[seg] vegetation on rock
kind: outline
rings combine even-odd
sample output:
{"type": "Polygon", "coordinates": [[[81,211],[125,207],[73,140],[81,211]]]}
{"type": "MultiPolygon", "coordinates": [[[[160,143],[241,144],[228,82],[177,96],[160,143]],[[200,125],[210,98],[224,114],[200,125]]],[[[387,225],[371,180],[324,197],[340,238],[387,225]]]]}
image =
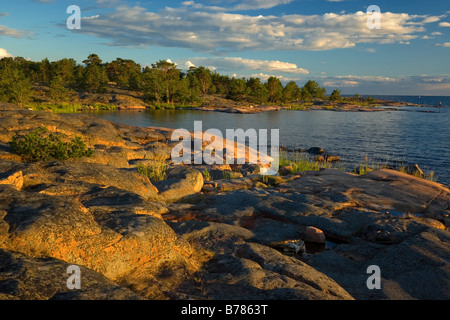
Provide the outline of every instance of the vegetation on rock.
{"type": "Polygon", "coordinates": [[[78,136],[71,140],[72,141],[64,142],[62,134],[50,133],[47,127],[41,127],[29,133],[20,139],[16,134],[9,143],[13,152],[21,156],[24,161],[29,162],[75,159],[85,157],[90,157],[94,154],[94,150],[87,148],[85,142],[78,136]]]}

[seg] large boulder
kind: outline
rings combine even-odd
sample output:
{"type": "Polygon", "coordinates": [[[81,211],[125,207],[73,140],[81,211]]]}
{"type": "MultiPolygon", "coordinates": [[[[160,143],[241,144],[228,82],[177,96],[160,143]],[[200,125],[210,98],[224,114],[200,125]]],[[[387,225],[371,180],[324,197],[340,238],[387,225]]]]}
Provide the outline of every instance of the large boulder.
{"type": "Polygon", "coordinates": [[[0,186],[0,213],[4,211],[0,238],[4,239],[2,246],[6,249],[23,253],[31,257],[53,257],[67,262],[86,266],[114,280],[122,278],[137,268],[144,267],[151,265],[157,266],[160,260],[176,258],[178,254],[173,247],[178,247],[177,236],[165,222],[157,217],[133,210],[103,210],[97,206],[94,210],[89,210],[77,199],[70,196],[51,196],[46,194],[23,191],[19,191],[9,186],[0,186]]]}
{"type": "Polygon", "coordinates": [[[168,202],[173,202],[195,194],[201,191],[204,183],[203,176],[198,170],[185,166],[176,166],[168,172],[167,178],[163,181],[154,183],[159,192],[157,198],[158,200],[168,202]]]}
{"type": "Polygon", "coordinates": [[[16,252],[0,249],[0,300],[113,300],[138,300],[142,299],[141,297],[130,290],[119,286],[104,276],[90,269],[80,265],[81,290],[72,290],[68,288],[67,281],[72,274],[66,272],[71,264],[57,259],[49,258],[32,258],[16,252]]]}

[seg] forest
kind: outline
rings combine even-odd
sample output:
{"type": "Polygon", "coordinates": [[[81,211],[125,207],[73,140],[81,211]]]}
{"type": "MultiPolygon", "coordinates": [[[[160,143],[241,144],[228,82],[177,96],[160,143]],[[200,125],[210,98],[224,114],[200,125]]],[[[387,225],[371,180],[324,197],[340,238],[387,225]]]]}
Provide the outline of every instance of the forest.
{"type": "MultiPolygon", "coordinates": [[[[48,86],[51,100],[56,103],[69,102],[71,96],[74,92],[103,93],[107,92],[109,84],[114,84],[124,89],[138,92],[147,103],[156,105],[165,104],[197,105],[202,103],[202,96],[206,94],[216,94],[230,100],[260,104],[273,104],[288,103],[299,100],[306,101],[325,98],[326,90],[315,81],[309,80],[301,88],[293,80],[284,85],[279,78],[272,76],[264,82],[259,78],[255,77],[245,78],[238,78],[222,75],[205,67],[192,67],[186,71],[179,69],[176,64],[169,61],[161,60],[149,66],[144,67],[132,60],[119,58],[109,62],[105,62],[96,54],[91,54],[80,64],[70,57],[50,62],[47,58],[38,62],[28,60],[21,57],[7,57],[0,60],[0,100],[17,104],[21,106],[33,100],[33,86],[48,86]]],[[[340,100],[340,90],[335,89],[329,98],[333,100],[340,100]]]]}

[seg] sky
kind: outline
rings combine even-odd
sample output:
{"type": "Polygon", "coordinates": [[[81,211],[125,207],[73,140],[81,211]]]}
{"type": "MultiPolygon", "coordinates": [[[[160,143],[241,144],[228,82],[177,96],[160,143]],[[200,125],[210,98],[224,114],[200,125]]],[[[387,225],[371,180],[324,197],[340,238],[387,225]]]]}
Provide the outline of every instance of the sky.
{"type": "Polygon", "coordinates": [[[433,95],[450,96],[450,1],[401,0],[397,1],[377,0],[237,0],[151,1],[99,0],[0,0],[0,58],[10,56],[39,61],[45,58],[54,61],[64,58],[73,58],[80,64],[90,53],[97,53],[105,63],[117,58],[132,59],[144,66],[163,60],[173,61],[183,70],[193,66],[204,66],[223,74],[238,77],[259,77],[264,80],[271,76],[279,77],[283,82],[295,81],[301,86],[309,79],[315,80],[326,87],[328,93],[337,88],[344,94],[383,95],[433,95]],[[75,12],[66,10],[72,5],[80,7],[81,29],[69,29],[67,23],[75,12]],[[374,12],[370,6],[377,6],[381,13],[374,12]]]}

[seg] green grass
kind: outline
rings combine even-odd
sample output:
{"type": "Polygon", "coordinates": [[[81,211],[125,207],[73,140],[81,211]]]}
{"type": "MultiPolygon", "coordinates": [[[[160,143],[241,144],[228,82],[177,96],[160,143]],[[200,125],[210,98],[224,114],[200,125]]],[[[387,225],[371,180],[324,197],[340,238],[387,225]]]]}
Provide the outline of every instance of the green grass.
{"type": "Polygon", "coordinates": [[[25,108],[30,108],[33,110],[49,110],[55,113],[76,113],[90,111],[98,111],[105,110],[112,111],[117,110],[117,106],[110,104],[96,103],[91,105],[87,105],[68,103],[30,103],[25,105],[25,108]]]}
{"type": "Polygon", "coordinates": [[[149,178],[150,181],[155,182],[161,181],[165,180],[167,176],[167,172],[168,168],[166,163],[162,160],[156,160],[151,163],[145,165],[140,163],[137,167],[137,172],[149,178]]]}
{"type": "Polygon", "coordinates": [[[396,170],[403,173],[409,174],[413,176],[425,179],[431,181],[437,181],[437,177],[435,175],[434,171],[424,171],[424,175],[422,176],[418,173],[414,173],[412,174],[408,171],[406,166],[402,165],[396,167],[396,168],[391,165],[389,165],[389,161],[384,162],[378,162],[370,161],[367,156],[363,160],[352,172],[359,175],[364,175],[370,172],[377,170],[388,168],[396,170]]]}
{"type": "Polygon", "coordinates": [[[318,162],[310,159],[303,153],[297,152],[289,155],[285,152],[280,153],[280,158],[279,163],[280,167],[291,166],[290,174],[294,174],[298,172],[311,171],[318,171],[324,168],[332,168],[332,164],[325,162],[318,162]]]}
{"type": "Polygon", "coordinates": [[[289,109],[292,110],[299,110],[303,111],[305,110],[309,110],[313,103],[295,103],[291,105],[289,109]]]}
{"type": "Polygon", "coordinates": [[[203,175],[204,181],[210,181],[211,179],[211,177],[207,169],[205,169],[205,171],[204,169],[202,173],[203,175]]]}
{"type": "Polygon", "coordinates": [[[175,104],[162,103],[158,104],[154,104],[149,107],[156,110],[164,109],[169,110],[173,110],[182,108],[183,109],[187,109],[196,107],[195,105],[185,104],[175,104]]]}

